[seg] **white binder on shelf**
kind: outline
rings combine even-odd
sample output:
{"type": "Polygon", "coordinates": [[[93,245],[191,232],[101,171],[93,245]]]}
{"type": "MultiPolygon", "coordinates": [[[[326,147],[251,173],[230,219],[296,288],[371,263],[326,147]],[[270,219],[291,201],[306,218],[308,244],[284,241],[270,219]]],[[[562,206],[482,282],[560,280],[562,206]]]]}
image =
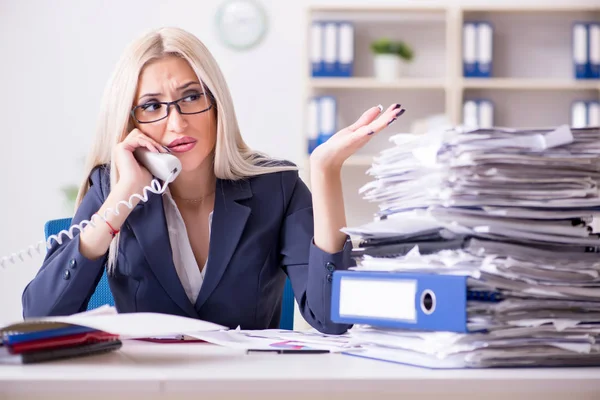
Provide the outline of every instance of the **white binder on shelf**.
{"type": "Polygon", "coordinates": [[[337,102],[334,96],[321,96],[319,103],[320,104],[319,111],[319,136],[317,146],[325,142],[336,132],[337,118],[337,102]]]}
{"type": "Polygon", "coordinates": [[[478,106],[476,100],[466,100],[463,105],[463,125],[467,128],[476,128],[478,125],[478,106]]]}
{"type": "Polygon", "coordinates": [[[320,115],[320,98],[314,97],[309,100],[308,109],[308,114],[307,118],[308,122],[308,130],[307,134],[308,140],[308,154],[310,155],[318,145],[320,128],[319,113],[320,115]]]}
{"type": "Polygon", "coordinates": [[[488,99],[471,99],[464,102],[463,107],[463,125],[467,128],[492,128],[494,125],[494,105],[492,101],[488,99]]]}
{"type": "Polygon", "coordinates": [[[471,22],[466,22],[463,26],[463,77],[476,77],[478,68],[477,67],[477,31],[476,24],[471,22]]]}
{"type": "Polygon", "coordinates": [[[310,35],[310,51],[311,73],[312,77],[318,77],[323,76],[324,72],[324,62],[323,55],[324,51],[323,47],[324,39],[323,24],[320,22],[313,22],[311,26],[310,35]]]}
{"type": "Polygon", "coordinates": [[[329,21],[324,23],[323,28],[324,37],[323,38],[323,56],[324,60],[323,69],[323,76],[331,77],[336,75],[338,60],[338,53],[337,49],[338,45],[338,23],[329,21]]]}
{"type": "Polygon", "coordinates": [[[494,127],[494,106],[491,100],[483,99],[478,102],[478,116],[479,128],[488,129],[494,127]]]}
{"type": "Polygon", "coordinates": [[[338,26],[338,45],[337,66],[335,75],[341,77],[349,77],[353,76],[354,54],[354,27],[352,23],[348,22],[340,22],[338,26]]]}
{"type": "Polygon", "coordinates": [[[492,77],[493,47],[493,28],[491,24],[487,22],[481,22],[477,24],[477,65],[477,77],[492,77]]]}
{"type": "Polygon", "coordinates": [[[596,79],[600,79],[600,22],[593,22],[588,25],[589,45],[588,55],[589,67],[589,78],[596,79]]]}
{"type": "Polygon", "coordinates": [[[587,103],[587,127],[600,127],[600,101],[591,101],[587,103]]]}
{"type": "Polygon", "coordinates": [[[586,23],[581,22],[577,22],[573,24],[572,48],[573,52],[572,54],[573,58],[574,72],[575,79],[584,79],[588,78],[589,72],[589,60],[588,56],[589,48],[588,27],[586,23]]]}
{"type": "Polygon", "coordinates": [[[583,128],[587,127],[588,123],[588,113],[587,106],[585,101],[573,101],[571,108],[571,126],[574,128],[583,128]]]}

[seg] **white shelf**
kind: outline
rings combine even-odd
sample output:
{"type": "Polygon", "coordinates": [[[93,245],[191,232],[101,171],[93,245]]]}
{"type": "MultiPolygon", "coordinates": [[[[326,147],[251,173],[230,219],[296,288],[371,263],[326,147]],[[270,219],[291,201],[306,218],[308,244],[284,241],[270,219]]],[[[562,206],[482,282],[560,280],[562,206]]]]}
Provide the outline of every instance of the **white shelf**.
{"type": "Polygon", "coordinates": [[[388,82],[381,81],[374,78],[364,78],[354,77],[352,78],[311,78],[309,85],[314,89],[359,89],[382,90],[413,89],[436,89],[443,90],[446,86],[443,79],[435,78],[410,78],[400,79],[396,81],[388,82]]]}
{"type": "Polygon", "coordinates": [[[462,80],[462,87],[466,89],[487,89],[510,90],[593,90],[600,89],[600,80],[548,79],[522,78],[466,78],[462,80]]]}

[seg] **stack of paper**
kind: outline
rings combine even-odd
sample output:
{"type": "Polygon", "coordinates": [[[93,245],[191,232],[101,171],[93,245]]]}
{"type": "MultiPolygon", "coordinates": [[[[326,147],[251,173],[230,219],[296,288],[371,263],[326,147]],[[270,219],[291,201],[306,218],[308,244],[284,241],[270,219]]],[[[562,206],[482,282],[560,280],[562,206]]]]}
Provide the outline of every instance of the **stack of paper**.
{"type": "Polygon", "coordinates": [[[390,138],[394,145],[377,156],[369,173],[376,179],[360,189],[364,199],[378,203],[380,210],[372,223],[343,230],[361,241],[354,253],[357,264],[355,270],[465,275],[472,290],[495,294],[492,298],[468,299],[466,314],[470,334],[382,329],[358,326],[351,330],[352,336],[363,348],[358,355],[433,367],[477,367],[535,365],[581,365],[600,364],[600,239],[592,224],[594,215],[600,212],[600,128],[570,129],[567,125],[554,128],[528,130],[506,129],[450,130],[419,135],[400,134],[390,138]]]}

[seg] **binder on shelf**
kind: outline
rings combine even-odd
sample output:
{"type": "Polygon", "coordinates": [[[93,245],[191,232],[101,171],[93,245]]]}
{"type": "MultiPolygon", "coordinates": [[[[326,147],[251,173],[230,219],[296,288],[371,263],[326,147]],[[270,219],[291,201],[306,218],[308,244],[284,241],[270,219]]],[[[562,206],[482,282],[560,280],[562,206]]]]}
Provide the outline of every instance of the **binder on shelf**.
{"type": "Polygon", "coordinates": [[[478,116],[479,128],[489,129],[494,126],[494,106],[491,100],[483,99],[485,100],[479,100],[478,105],[478,116]]]}
{"type": "Polygon", "coordinates": [[[464,77],[476,77],[478,68],[477,65],[477,32],[476,23],[468,22],[463,25],[463,73],[464,77]]]}
{"type": "Polygon", "coordinates": [[[324,22],[323,29],[323,74],[320,76],[335,76],[336,74],[338,62],[337,51],[338,43],[338,24],[334,22],[324,22]]]}
{"type": "Polygon", "coordinates": [[[310,155],[318,145],[320,128],[320,121],[319,117],[320,111],[320,100],[318,97],[314,97],[309,100],[308,110],[308,114],[307,118],[308,120],[308,154],[310,155]]]}
{"type": "Polygon", "coordinates": [[[492,101],[488,99],[471,99],[464,102],[463,107],[463,126],[470,128],[492,128],[494,125],[494,105],[492,101]]]}
{"type": "Polygon", "coordinates": [[[573,56],[574,73],[575,79],[587,79],[589,76],[589,59],[588,55],[589,51],[589,33],[588,24],[581,22],[577,22],[573,24],[572,48],[573,50],[572,56],[573,56]]]}
{"type": "Polygon", "coordinates": [[[574,101],[571,106],[571,126],[574,128],[583,128],[587,127],[588,123],[588,112],[587,105],[585,101],[574,101]]]}
{"type": "Polygon", "coordinates": [[[336,70],[335,75],[341,77],[350,77],[353,75],[354,55],[354,26],[349,22],[339,22],[338,27],[337,67],[336,70]]]}
{"type": "Polygon", "coordinates": [[[312,77],[318,77],[323,76],[324,72],[324,60],[323,55],[324,51],[323,44],[323,28],[322,23],[318,22],[313,22],[311,26],[310,50],[311,66],[312,77]]]}
{"type": "Polygon", "coordinates": [[[463,126],[470,128],[476,128],[478,125],[478,106],[476,100],[466,100],[463,105],[463,126]]]}
{"type": "Polygon", "coordinates": [[[319,96],[319,130],[317,146],[325,142],[336,132],[337,104],[336,99],[332,96],[319,96]]]}
{"type": "Polygon", "coordinates": [[[482,78],[491,77],[493,73],[493,28],[490,22],[482,22],[470,21],[463,24],[463,77],[477,77],[482,78]]]}
{"type": "Polygon", "coordinates": [[[600,127],[600,101],[589,101],[587,104],[587,127],[600,127]]]}
{"type": "Polygon", "coordinates": [[[495,302],[495,293],[470,292],[467,285],[467,277],[456,275],[441,275],[421,273],[404,273],[372,271],[334,271],[333,276],[331,318],[333,322],[349,324],[362,324],[380,327],[434,331],[444,331],[465,333],[469,332],[467,325],[467,298],[475,296],[476,300],[488,299],[495,302]]]}
{"type": "Polygon", "coordinates": [[[589,72],[589,77],[593,79],[600,79],[600,22],[593,22],[588,25],[589,32],[588,33],[589,48],[588,52],[589,72]]]}
{"type": "Polygon", "coordinates": [[[477,24],[477,60],[476,67],[477,70],[476,77],[487,78],[492,76],[493,46],[493,29],[491,24],[487,22],[481,22],[477,24]]]}

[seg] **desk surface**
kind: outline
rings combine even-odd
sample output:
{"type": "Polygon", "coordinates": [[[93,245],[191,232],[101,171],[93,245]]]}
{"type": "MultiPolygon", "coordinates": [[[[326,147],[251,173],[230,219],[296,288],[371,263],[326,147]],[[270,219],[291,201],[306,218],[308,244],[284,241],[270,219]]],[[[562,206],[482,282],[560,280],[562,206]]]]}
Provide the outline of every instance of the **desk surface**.
{"type": "Polygon", "coordinates": [[[442,398],[485,399],[600,399],[600,368],[462,370],[436,371],[371,360],[339,354],[288,355],[268,354],[247,354],[243,351],[203,343],[159,344],[136,341],[125,341],[122,349],[116,352],[90,357],[33,365],[0,365],[0,398],[38,398],[42,395],[60,399],[88,397],[114,400],[118,398],[193,398],[204,395],[214,398],[306,399],[325,398],[363,399],[398,398],[403,395],[414,396],[421,400],[442,398]]]}

